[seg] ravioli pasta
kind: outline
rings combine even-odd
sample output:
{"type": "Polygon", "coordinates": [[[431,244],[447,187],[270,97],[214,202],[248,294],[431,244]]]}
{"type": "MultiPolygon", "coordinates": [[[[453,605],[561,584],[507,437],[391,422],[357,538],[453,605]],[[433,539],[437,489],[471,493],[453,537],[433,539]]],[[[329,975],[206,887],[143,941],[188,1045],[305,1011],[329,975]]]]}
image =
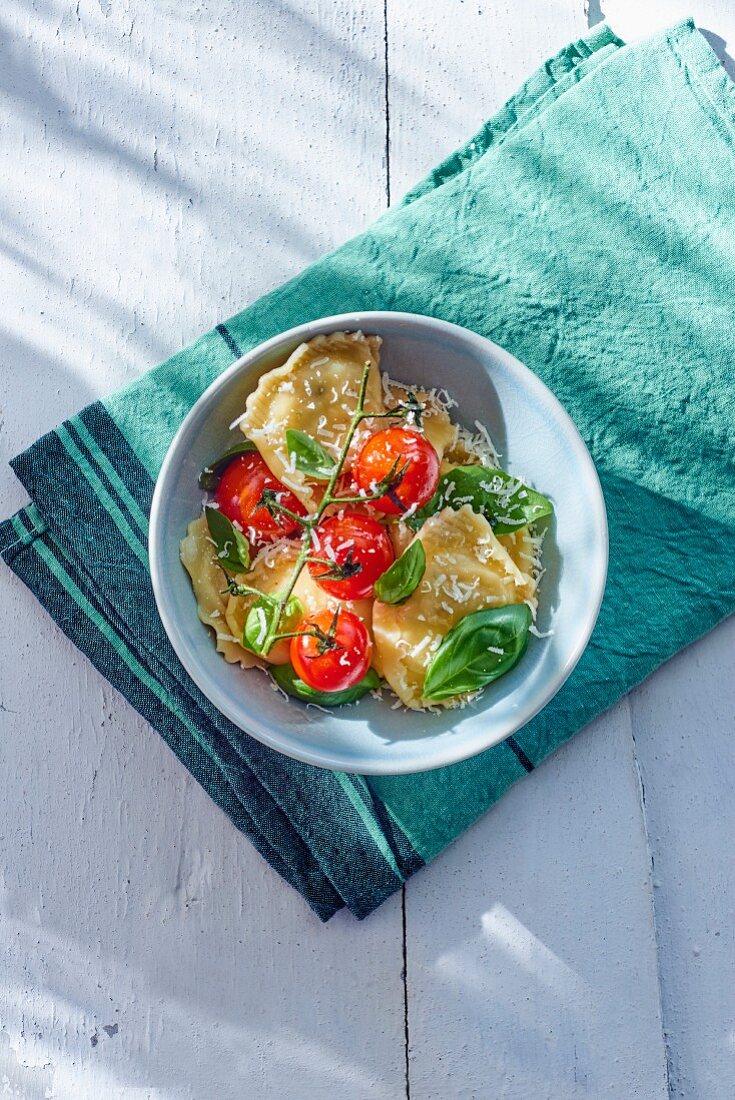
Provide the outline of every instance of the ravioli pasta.
{"type": "Polygon", "coordinates": [[[428,664],[445,634],[465,615],[481,609],[531,601],[535,604],[536,582],[530,574],[519,569],[484,517],[472,511],[468,504],[458,510],[444,509],[428,519],[415,537],[422,542],[426,558],[426,570],[422,581],[405,603],[393,606],[376,601],[373,610],[373,632],[382,674],[399,699],[409,708],[418,709],[428,705],[421,694],[428,664]]]}
{"type": "Polygon", "coordinates": [[[239,663],[242,668],[250,668],[262,664],[257,657],[242,646],[238,640],[242,635],[241,631],[233,631],[227,617],[228,597],[221,594],[224,587],[223,576],[204,516],[189,524],[186,537],[180,543],[180,558],[191,578],[200,620],[213,629],[216,639],[216,647],[228,663],[239,663]]]}
{"type": "Polygon", "coordinates": [[[534,580],[534,586],[538,583],[540,569],[542,536],[535,535],[527,525],[511,533],[501,534],[497,536],[500,543],[507,551],[511,559],[520,571],[530,575],[534,580]]]}
{"type": "Polygon", "coordinates": [[[384,385],[385,398],[390,405],[394,405],[397,401],[405,400],[411,392],[422,407],[422,427],[425,436],[435,449],[441,461],[446,451],[454,447],[457,441],[458,427],[452,423],[446,404],[442,404],[437,392],[410,386],[390,379],[384,385]]]}
{"type": "MultiPolygon", "coordinates": [[[[509,534],[496,535],[490,520],[461,498],[427,518],[416,532],[405,520],[414,509],[392,515],[381,504],[378,478],[361,495],[349,487],[365,440],[391,424],[391,417],[402,416],[404,428],[424,437],[438,473],[477,463],[497,470],[499,462],[487,430],[476,420],[473,427],[458,426],[449,413],[455,403],[444,391],[411,386],[380,374],[381,337],[355,332],[335,332],[300,344],[284,364],[265,373],[246,401],[244,414],[236,424],[258,451],[250,453],[284,493],[288,490],[314,519],[315,535],[294,523],[276,542],[272,532],[258,544],[257,528],[230,520],[252,539],[250,560],[240,559],[243,570],[233,576],[225,552],[218,554],[204,515],[191,523],[181,544],[181,559],[191,578],[199,617],[214,632],[217,649],[229,663],[247,668],[296,663],[290,638],[276,639],[265,655],[256,657],[243,643],[246,620],[259,594],[285,602],[287,592],[297,599],[304,623],[320,613],[351,612],[364,625],[369,640],[371,665],[402,705],[411,709],[464,705],[473,695],[458,695],[435,704],[423,694],[427,671],[448,632],[466,616],[485,609],[526,603],[535,619],[541,568],[542,535],[536,526],[523,526],[509,534]],[[424,551],[425,569],[402,602],[388,604],[374,597],[340,600],[314,577],[305,561],[331,566],[335,559],[319,543],[320,522],[343,518],[346,511],[377,521],[388,563],[419,541],[424,551]],[[324,478],[296,468],[295,457],[288,453],[286,432],[293,428],[303,433],[338,461],[354,416],[356,432],[336,488],[326,497],[324,478]],[[364,417],[355,416],[358,395],[365,376],[364,417]],[[228,579],[255,592],[228,593],[228,579]],[[415,416],[414,398],[421,407],[420,417],[415,416]]],[[[251,507],[263,509],[266,496],[255,496],[251,507]]],[[[371,582],[355,595],[372,592],[371,582]]],[[[386,567],[383,563],[373,575],[377,579],[386,567]]],[[[395,598],[378,586],[385,599],[395,598]]]]}
{"type": "Polygon", "coordinates": [[[343,443],[355,405],[364,365],[370,365],[365,404],[369,411],[377,413],[385,411],[378,366],[381,341],[379,337],[353,333],[338,332],[327,336],[319,336],[299,346],[283,366],[270,371],[262,377],[255,391],[247,399],[246,412],[239,425],[242,432],[255,444],[273,474],[309,508],[313,508],[315,501],[315,487],[294,465],[288,453],[286,435],[287,429],[297,429],[311,436],[336,458],[343,443]]]}

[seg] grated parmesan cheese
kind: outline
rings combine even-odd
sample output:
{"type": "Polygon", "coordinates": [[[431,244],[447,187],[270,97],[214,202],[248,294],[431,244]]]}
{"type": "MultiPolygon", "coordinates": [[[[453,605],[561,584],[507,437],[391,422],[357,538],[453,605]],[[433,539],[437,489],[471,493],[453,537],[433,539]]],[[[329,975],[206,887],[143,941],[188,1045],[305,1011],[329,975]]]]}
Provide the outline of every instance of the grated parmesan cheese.
{"type": "Polygon", "coordinates": [[[542,639],[550,637],[554,635],[554,630],[550,629],[544,632],[538,630],[533,623],[529,628],[530,633],[536,637],[542,639]]]}

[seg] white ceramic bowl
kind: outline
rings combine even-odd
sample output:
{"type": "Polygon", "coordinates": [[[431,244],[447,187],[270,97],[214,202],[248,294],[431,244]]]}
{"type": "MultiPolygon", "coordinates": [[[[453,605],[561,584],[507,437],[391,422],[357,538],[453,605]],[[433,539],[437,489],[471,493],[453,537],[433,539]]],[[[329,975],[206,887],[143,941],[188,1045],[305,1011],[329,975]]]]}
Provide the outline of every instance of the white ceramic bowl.
{"type": "Polygon", "coordinates": [[[154,592],[164,627],[183,666],[210,701],[239,728],[280,752],[315,765],[365,774],[408,773],[451,764],[495,745],[522,727],[557,693],[584,651],[597,617],[605,585],[608,551],[606,513],[598,477],[583,440],[563,407],[537,377],[510,354],[479,335],[444,321],[406,313],[364,312],[316,320],[275,337],[241,358],[208,388],[185,419],[171,445],[157,481],[151,513],[150,562],[154,592]],[[264,372],[282,363],[299,343],[316,335],[342,329],[359,330],[383,336],[381,365],[394,378],[418,385],[445,387],[458,402],[455,418],[471,427],[476,419],[488,428],[507,470],[524,478],[554,501],[555,515],[543,547],[545,572],[540,589],[538,630],[554,632],[548,639],[531,638],[527,653],[512,671],[489,687],[475,704],[437,714],[391,710],[390,703],[367,696],[357,706],[337,708],[329,714],[274,692],[264,674],[228,665],[215,650],[212,634],[198,619],[190,580],[179,560],[179,543],[190,521],[199,514],[203,498],[196,482],[200,469],[240,436],[227,427],[243,412],[246,398],[264,372]]]}

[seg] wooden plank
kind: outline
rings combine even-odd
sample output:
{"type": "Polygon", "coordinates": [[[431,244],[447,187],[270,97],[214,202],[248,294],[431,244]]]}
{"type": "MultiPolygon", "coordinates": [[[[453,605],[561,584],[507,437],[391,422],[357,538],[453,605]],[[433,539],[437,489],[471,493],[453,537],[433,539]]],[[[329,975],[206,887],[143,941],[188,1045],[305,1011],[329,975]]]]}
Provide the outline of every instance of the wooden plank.
{"type": "MultiPolygon", "coordinates": [[[[404,1094],[403,998],[400,898],[360,926],[341,915],[324,928],[197,788],[161,741],[80,657],[22,586],[1,570],[2,768],[0,772],[0,905],[4,932],[0,949],[0,1080],[17,1096],[182,1098],[348,1095],[393,1098],[404,1094]]],[[[383,11],[359,0],[321,1],[290,6],[263,0],[173,5],[85,0],[77,6],[37,0],[6,8],[1,71],[4,137],[0,152],[3,310],[2,357],[3,459],[83,404],[131,378],[360,228],[385,206],[383,11]]],[[[4,463],[0,483],[3,515],[24,498],[4,463]]]]}
{"type": "Polygon", "coordinates": [[[654,899],[659,948],[664,1021],[668,1047],[672,1095],[727,1100],[735,1094],[735,984],[732,979],[735,954],[735,884],[732,853],[735,834],[735,804],[732,793],[735,774],[735,619],[731,619],[697,644],[674,658],[631,697],[633,732],[645,793],[645,809],[654,867],[654,899]]]}
{"type": "Polygon", "coordinates": [[[409,1022],[411,1096],[425,1100],[449,1096],[560,1100],[582,1097],[652,1100],[668,1097],[659,1001],[649,865],[626,702],[570,742],[515,788],[480,822],[407,887],[409,1022]]]}
{"type": "MultiPolygon", "coordinates": [[[[727,1100],[735,1094],[735,992],[731,978],[735,956],[732,919],[735,902],[731,852],[735,823],[731,793],[735,768],[732,739],[735,705],[732,671],[735,660],[735,625],[731,621],[672,661],[630,698],[636,751],[644,784],[646,818],[654,866],[654,893],[663,1011],[672,1095],[727,1100]]],[[[654,0],[644,6],[630,0],[606,0],[604,16],[625,40],[644,36],[691,14],[731,77],[735,79],[735,9],[725,0],[654,0]]]]}
{"type": "MultiPolygon", "coordinates": [[[[667,1095],[649,860],[627,705],[622,704],[514,790],[494,811],[407,888],[407,955],[411,1096],[425,1098],[450,1096],[541,1097],[605,1096],[653,1098],[667,1095]]],[[[587,27],[582,5],[558,2],[525,10],[521,26],[516,10],[497,5],[440,5],[419,11],[406,0],[390,0],[388,24],[392,193],[397,197],[426,170],[469,136],[543,59],[587,27]]]]}
{"type": "Polygon", "coordinates": [[[400,900],[396,897],[360,927],[342,914],[323,927],[184,773],[161,740],[89,667],[16,582],[5,584],[11,623],[24,619],[22,641],[3,624],[2,658],[21,657],[3,690],[2,735],[4,750],[0,974],[0,1081],[5,1071],[22,1097],[44,1097],[39,1081],[57,1096],[97,1100],[101,1097],[242,1097],[246,1083],[257,1098],[333,1094],[395,1098],[403,1095],[403,998],[401,981],[400,900]]]}
{"type": "MultiPolygon", "coordinates": [[[[735,759],[733,744],[735,701],[732,672],[735,661],[735,624],[732,620],[673,660],[630,698],[636,751],[644,784],[646,818],[654,866],[654,901],[658,941],[663,1013],[672,1095],[729,1100],[735,1093],[735,990],[731,978],[735,956],[732,919],[735,902],[731,852],[735,823],[732,794],[735,759]]],[[[732,42],[735,38],[735,10],[726,0],[653,1],[643,6],[628,0],[609,0],[604,5],[606,18],[622,37],[631,39],[652,33],[675,20],[692,14],[731,77],[735,77],[732,42]]]]}
{"type": "Polygon", "coordinates": [[[499,108],[539,64],[586,29],[580,3],[569,0],[545,0],[544,5],[472,2],[457,4],[450,0],[417,6],[409,0],[388,0],[388,28],[391,192],[393,202],[481,127],[482,123],[499,108]]]}

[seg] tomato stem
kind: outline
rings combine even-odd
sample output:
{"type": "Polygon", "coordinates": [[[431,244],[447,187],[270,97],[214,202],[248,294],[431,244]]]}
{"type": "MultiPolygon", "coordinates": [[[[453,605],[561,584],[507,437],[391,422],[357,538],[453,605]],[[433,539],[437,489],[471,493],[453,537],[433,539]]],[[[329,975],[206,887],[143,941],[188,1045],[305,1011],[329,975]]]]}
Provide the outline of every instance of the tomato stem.
{"type": "Polygon", "coordinates": [[[277,502],[276,501],[275,508],[281,513],[293,519],[303,527],[307,527],[311,526],[313,522],[312,517],[307,516],[307,517],[300,516],[294,512],[277,502]]]}
{"type": "Polygon", "coordinates": [[[291,510],[280,502],[277,498],[277,491],[266,487],[262,491],[261,496],[258,502],[258,506],[266,508],[270,515],[275,518],[276,513],[286,515],[303,527],[311,526],[312,522],[312,517],[299,515],[291,510]]]}
{"type": "Polygon", "coordinates": [[[320,638],[321,634],[315,630],[307,630],[305,631],[299,631],[280,633],[274,634],[273,639],[274,643],[281,640],[297,637],[307,637],[311,636],[320,638]]]}
{"type": "Polygon", "coordinates": [[[339,505],[351,503],[369,503],[380,498],[384,493],[359,494],[341,497],[333,497],[330,503],[335,505],[339,505]]]}
{"type": "Polygon", "coordinates": [[[319,643],[317,648],[320,655],[332,649],[341,649],[345,647],[336,640],[336,620],[340,611],[337,610],[332,624],[326,633],[316,626],[312,629],[300,631],[277,633],[273,636],[273,643],[281,640],[298,637],[316,637],[319,643]]]}
{"type": "Polygon", "coordinates": [[[232,595],[241,597],[251,595],[260,596],[265,595],[261,591],[251,586],[244,584],[240,584],[231,579],[225,574],[227,585],[226,589],[222,590],[221,594],[228,593],[232,595]]]}

